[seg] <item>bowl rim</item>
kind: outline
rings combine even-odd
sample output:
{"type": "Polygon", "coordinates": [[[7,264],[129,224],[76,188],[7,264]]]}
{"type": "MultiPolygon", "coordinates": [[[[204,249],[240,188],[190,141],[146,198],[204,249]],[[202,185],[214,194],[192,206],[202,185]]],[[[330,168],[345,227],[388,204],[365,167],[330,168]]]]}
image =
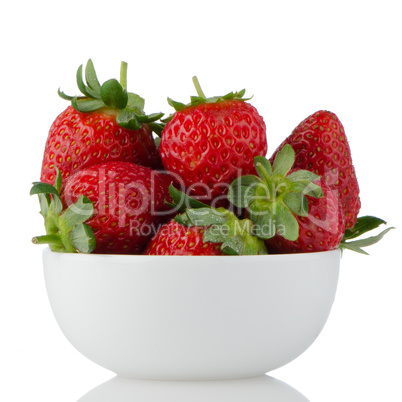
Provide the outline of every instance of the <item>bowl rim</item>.
{"type": "Polygon", "coordinates": [[[240,259],[251,259],[259,261],[264,261],[268,260],[272,262],[281,261],[289,261],[314,260],[325,255],[341,255],[341,251],[339,248],[331,250],[301,253],[277,254],[253,255],[245,255],[235,256],[229,255],[215,256],[169,255],[146,255],[124,254],[102,254],[68,253],[54,252],[47,246],[43,251],[43,258],[46,258],[46,255],[56,255],[64,260],[66,259],[74,261],[84,261],[91,260],[91,262],[104,261],[113,259],[113,262],[125,262],[142,261],[172,259],[180,259],[178,261],[207,259],[212,262],[214,260],[221,261],[235,258],[240,259]]]}

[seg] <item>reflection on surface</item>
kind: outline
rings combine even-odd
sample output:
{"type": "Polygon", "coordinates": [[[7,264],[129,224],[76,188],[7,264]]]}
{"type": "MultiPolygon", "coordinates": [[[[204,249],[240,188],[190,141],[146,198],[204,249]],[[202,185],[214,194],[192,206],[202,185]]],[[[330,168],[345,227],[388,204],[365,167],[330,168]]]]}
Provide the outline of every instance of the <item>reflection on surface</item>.
{"type": "Polygon", "coordinates": [[[219,402],[265,402],[269,401],[278,402],[306,402],[308,399],[288,385],[274,378],[265,375],[248,379],[213,381],[161,381],[128,379],[117,376],[95,388],[81,398],[78,402],[177,402],[219,402]]]}

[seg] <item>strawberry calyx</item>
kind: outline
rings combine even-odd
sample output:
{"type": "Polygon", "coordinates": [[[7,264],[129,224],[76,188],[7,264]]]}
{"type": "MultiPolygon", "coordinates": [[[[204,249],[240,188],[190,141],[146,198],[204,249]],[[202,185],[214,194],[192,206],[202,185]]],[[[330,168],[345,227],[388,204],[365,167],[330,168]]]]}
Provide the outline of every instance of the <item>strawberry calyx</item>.
{"type": "Polygon", "coordinates": [[[201,88],[198,78],[195,75],[192,80],[197,92],[197,96],[190,96],[190,103],[186,104],[175,101],[167,97],[169,105],[173,107],[176,111],[180,111],[192,106],[197,106],[201,104],[208,103],[219,103],[226,100],[231,100],[246,101],[252,98],[244,98],[245,93],[245,89],[238,92],[231,92],[223,96],[206,97],[204,93],[201,88]]]}
{"type": "Polygon", "coordinates": [[[85,68],[85,83],[83,77],[83,65],[79,66],[76,76],[78,87],[83,96],[71,96],[67,95],[59,89],[58,93],[61,98],[70,101],[72,106],[79,112],[87,113],[95,111],[102,111],[108,114],[116,115],[116,120],[119,125],[124,128],[134,130],[139,130],[143,124],[148,124],[152,131],[160,136],[163,128],[163,124],[156,122],[163,117],[164,113],[155,113],[147,115],[144,111],[145,100],[135,93],[127,92],[127,63],[121,61],[120,81],[113,79],[109,79],[101,85],[97,77],[92,60],[89,59],[85,68]]]}
{"type": "Polygon", "coordinates": [[[85,196],[81,196],[75,203],[64,209],[60,194],[61,184],[61,172],[56,168],[57,173],[54,185],[40,182],[34,182],[29,195],[38,195],[40,206],[40,212],[44,219],[45,225],[46,235],[37,236],[32,239],[33,244],[48,244],[52,251],[59,252],[78,253],[76,252],[89,253],[95,249],[96,242],[94,234],[90,226],[84,223],[92,216],[94,210],[92,202],[85,196]]]}
{"type": "Polygon", "coordinates": [[[263,240],[254,235],[254,225],[248,218],[240,219],[230,211],[224,208],[209,208],[189,209],[181,215],[176,216],[175,221],[186,226],[209,226],[203,236],[203,242],[217,243],[221,243],[221,249],[224,254],[231,255],[255,255],[268,254],[263,240]]]}
{"type": "Polygon", "coordinates": [[[267,254],[267,252],[264,241],[254,235],[254,224],[248,218],[240,219],[232,212],[224,208],[213,208],[201,202],[190,197],[176,189],[173,185],[170,185],[169,192],[173,201],[172,206],[176,207],[178,211],[182,212],[174,218],[176,222],[185,226],[209,227],[203,234],[203,243],[221,243],[221,249],[224,254],[231,255],[256,255],[267,254]]]}
{"type": "Polygon", "coordinates": [[[277,155],[272,165],[264,156],[258,156],[253,159],[258,176],[252,175],[246,175],[234,180],[229,187],[228,198],[231,203],[240,208],[246,208],[248,218],[254,223],[257,236],[262,239],[268,239],[274,237],[277,232],[286,239],[292,241],[297,240],[299,235],[299,225],[295,215],[304,217],[308,215],[308,201],[306,196],[311,196],[318,199],[324,195],[320,186],[313,182],[321,177],[307,170],[291,170],[295,160],[295,153],[291,145],[285,145],[277,155]]]}
{"type": "Polygon", "coordinates": [[[357,220],[353,228],[348,228],[345,232],[339,247],[342,251],[345,249],[368,255],[368,254],[363,248],[373,245],[377,243],[392,229],[394,229],[394,227],[387,228],[378,234],[364,239],[360,239],[360,236],[379,227],[379,226],[387,223],[383,220],[373,216],[362,216],[357,218],[357,220]],[[353,240],[359,238],[358,240],[353,240]]]}

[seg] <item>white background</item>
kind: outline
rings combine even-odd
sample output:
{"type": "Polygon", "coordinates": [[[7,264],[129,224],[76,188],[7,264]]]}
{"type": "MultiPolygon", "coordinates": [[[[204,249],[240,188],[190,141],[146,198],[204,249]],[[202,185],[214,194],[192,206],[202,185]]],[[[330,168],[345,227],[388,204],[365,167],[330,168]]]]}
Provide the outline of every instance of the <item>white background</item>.
{"type": "Polygon", "coordinates": [[[28,196],[31,183],[39,178],[43,148],[51,122],[67,105],[56,93],[59,86],[67,93],[76,93],[75,71],[91,57],[101,81],[119,76],[120,60],[128,62],[128,88],[146,98],[146,111],[171,113],[166,96],[185,103],[194,92],[190,77],[197,75],[206,94],[211,96],[245,88],[266,122],[270,154],[302,119],[319,109],[327,109],[336,113],[343,123],[349,140],[361,190],[362,206],[361,213],[379,216],[398,228],[370,250],[370,256],[344,254],[336,299],[327,325],[313,346],[294,362],[269,374],[295,388],[311,401],[402,401],[401,378],[402,265],[399,258],[402,222],[400,210],[400,166],[402,97],[401,14],[398,0],[367,1],[210,1],[91,1],[45,2],[11,1],[2,6],[0,30],[1,38],[1,105],[0,138],[1,188],[0,349],[0,401],[75,401],[93,388],[115,375],[81,356],[62,335],[52,315],[45,290],[41,262],[42,247],[30,244],[31,237],[44,231],[37,200],[28,196]]]}

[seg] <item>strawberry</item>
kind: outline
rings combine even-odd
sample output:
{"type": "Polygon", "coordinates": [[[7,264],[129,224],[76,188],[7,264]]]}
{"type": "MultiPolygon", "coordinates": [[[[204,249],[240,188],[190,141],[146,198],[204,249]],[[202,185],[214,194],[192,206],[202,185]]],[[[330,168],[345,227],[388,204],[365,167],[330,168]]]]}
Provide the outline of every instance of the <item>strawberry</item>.
{"type": "Polygon", "coordinates": [[[208,242],[203,243],[203,235],[205,232],[206,227],[196,227],[198,226],[187,227],[172,220],[160,228],[158,232],[148,244],[144,254],[151,255],[223,255],[220,245],[208,242]]]}
{"type": "Polygon", "coordinates": [[[148,245],[145,253],[153,255],[243,255],[266,254],[266,248],[263,241],[253,235],[253,223],[247,219],[240,220],[234,213],[222,207],[215,209],[179,191],[171,183],[169,190],[172,202],[170,205],[180,212],[171,222],[161,228],[148,245]]]}
{"type": "Polygon", "coordinates": [[[153,168],[157,157],[155,144],[152,134],[152,129],[157,131],[159,126],[155,122],[163,114],[154,114],[147,117],[143,111],[144,100],[137,95],[126,91],[126,64],[122,62],[121,83],[114,79],[106,81],[103,85],[99,83],[91,60],[86,64],[85,74],[87,85],[83,83],[81,65],[77,73],[77,84],[84,97],[69,97],[59,90],[59,95],[64,99],[71,101],[71,105],[57,117],[51,126],[46,143],[44,153],[40,178],[42,182],[53,183],[55,178],[55,166],[59,169],[62,175],[63,181],[75,172],[90,166],[111,161],[126,161],[153,168]]]}
{"type": "Polygon", "coordinates": [[[258,113],[256,109],[243,98],[245,90],[220,97],[206,98],[195,76],[193,80],[197,90],[198,96],[191,98],[191,103],[186,105],[168,99],[170,105],[174,107],[176,111],[167,123],[163,131],[160,146],[160,151],[163,164],[166,169],[175,173],[181,178],[184,186],[192,197],[201,199],[208,203],[214,202],[214,206],[225,205],[225,199],[229,184],[241,174],[245,175],[254,172],[253,157],[259,155],[265,155],[267,150],[266,127],[262,117],[258,113]]]}
{"type": "Polygon", "coordinates": [[[321,251],[333,249],[338,246],[343,236],[345,229],[343,218],[336,193],[328,187],[324,179],[309,171],[292,169],[295,161],[295,152],[288,143],[278,152],[272,166],[269,161],[261,156],[255,158],[255,165],[258,176],[249,175],[237,179],[231,184],[228,195],[229,199],[234,205],[246,209],[247,216],[254,223],[256,235],[265,240],[269,252],[273,251],[283,253],[321,251]]]}
{"type": "MultiPolygon", "coordinates": [[[[168,188],[171,181],[169,177],[145,167],[126,162],[118,161],[92,166],[77,172],[69,178],[60,194],[61,184],[55,185],[56,189],[52,193],[52,202],[54,198],[71,212],[66,216],[73,216],[72,221],[82,214],[81,209],[73,206],[91,203],[93,212],[83,221],[91,229],[96,242],[96,247],[86,252],[124,254],[137,254],[142,252],[147,242],[158,229],[158,225],[165,222],[170,216],[165,200],[170,201],[168,188]]],[[[55,251],[63,251],[72,252],[76,249],[82,251],[73,245],[74,233],[70,236],[70,224],[65,233],[65,212],[59,207],[55,214],[51,208],[45,206],[44,217],[48,235],[41,238],[36,238],[37,243],[46,243],[50,235],[53,242],[55,237],[59,236],[55,251]]],[[[42,182],[37,186],[44,186],[42,182]]]]}
{"type": "Polygon", "coordinates": [[[359,212],[361,204],[359,196],[359,188],[354,167],[352,161],[350,148],[342,125],[337,116],[333,113],[326,111],[318,111],[305,119],[294,129],[290,136],[286,138],[274,153],[271,158],[271,162],[274,160],[277,154],[286,144],[290,144],[296,153],[296,159],[293,167],[296,169],[305,169],[323,177],[331,189],[336,191],[340,200],[346,228],[352,228],[356,222],[357,216],[359,212]]]}

